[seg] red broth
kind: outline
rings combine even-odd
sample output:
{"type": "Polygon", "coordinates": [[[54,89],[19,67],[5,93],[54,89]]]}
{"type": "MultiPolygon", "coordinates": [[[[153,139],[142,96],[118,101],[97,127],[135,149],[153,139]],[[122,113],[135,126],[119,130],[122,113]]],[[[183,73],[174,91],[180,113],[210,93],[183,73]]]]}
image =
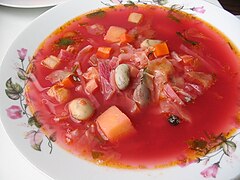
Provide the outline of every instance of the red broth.
{"type": "MultiPolygon", "coordinates": [[[[207,139],[206,134],[217,135],[222,133],[226,135],[237,126],[235,119],[237,113],[239,100],[239,57],[230,42],[222,34],[206,23],[189,15],[163,8],[151,6],[127,7],[120,6],[113,8],[107,8],[88,15],[83,15],[70,21],[55,31],[40,45],[33,58],[31,73],[32,81],[28,82],[26,94],[28,103],[42,126],[41,129],[49,136],[54,134],[59,145],[74,154],[98,163],[122,167],[152,167],[172,164],[196,158],[198,156],[191,152],[189,142],[194,139],[207,139]],[[98,58],[94,58],[98,47],[107,46],[113,49],[109,58],[119,57],[121,47],[128,46],[138,49],[140,44],[145,39],[154,39],[166,41],[170,52],[174,52],[178,55],[188,55],[195,59],[194,64],[184,66],[185,70],[181,70],[182,66],[178,67],[174,65],[174,73],[185,76],[186,68],[194,68],[194,70],[212,76],[211,86],[204,88],[200,85],[194,91],[197,97],[183,103],[186,104],[180,108],[188,114],[189,120],[182,120],[175,126],[169,123],[168,119],[171,112],[163,113],[158,113],[159,103],[150,103],[135,113],[131,113],[128,100],[124,94],[126,92],[133,92],[128,89],[121,91],[116,91],[107,101],[101,91],[101,86],[98,81],[98,87],[91,95],[87,94],[81,89],[86,81],[81,74],[86,72],[91,65],[90,61],[98,61],[98,58]],[[113,105],[116,106],[128,116],[137,133],[112,143],[102,137],[96,124],[96,118],[113,105]],[[46,79],[50,73],[59,70],[72,71],[74,66],[77,70],[77,75],[81,81],[73,88],[68,88],[71,92],[66,102],[62,103],[51,97],[46,92],[55,84],[46,79]],[[84,97],[90,99],[96,108],[92,117],[84,121],[77,121],[69,114],[68,103],[77,97],[84,97]],[[104,40],[105,35],[110,26],[116,26],[124,28],[129,32],[134,34],[137,26],[137,34],[129,44],[119,45],[119,43],[111,43],[104,40]],[[72,53],[63,54],[60,64],[54,69],[49,69],[42,65],[42,61],[51,55],[59,57],[62,49],[72,53]],[[143,19],[138,24],[127,21],[131,12],[136,12],[143,15],[143,19]],[[78,52],[88,45],[92,45],[92,50],[85,54],[77,57],[78,52]],[[89,27],[96,24],[101,26],[92,32],[89,27]],[[93,96],[97,103],[91,99],[93,96]]],[[[169,54],[165,57],[173,63],[173,55],[169,54]]],[[[130,79],[130,85],[134,84],[134,79],[130,79]]],[[[106,59],[101,61],[110,63],[106,59]]],[[[171,86],[173,81],[170,76],[171,86]]]]}

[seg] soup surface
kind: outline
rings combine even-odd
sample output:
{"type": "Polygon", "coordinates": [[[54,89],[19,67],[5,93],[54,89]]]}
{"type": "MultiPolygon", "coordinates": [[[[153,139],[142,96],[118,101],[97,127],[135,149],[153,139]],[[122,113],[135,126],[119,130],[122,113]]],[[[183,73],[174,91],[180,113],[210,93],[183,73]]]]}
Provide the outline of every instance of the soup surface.
{"type": "Polygon", "coordinates": [[[72,153],[97,163],[125,167],[154,167],[190,161],[211,151],[211,146],[200,146],[211,140],[212,147],[218,143],[219,137],[227,136],[230,131],[236,127],[235,117],[237,112],[239,97],[239,58],[228,40],[213,28],[207,24],[189,15],[171,9],[167,9],[154,6],[132,6],[119,6],[98,10],[78,17],[68,22],[54,32],[40,45],[33,58],[26,94],[28,102],[42,129],[48,135],[54,134],[59,145],[72,153]]]}

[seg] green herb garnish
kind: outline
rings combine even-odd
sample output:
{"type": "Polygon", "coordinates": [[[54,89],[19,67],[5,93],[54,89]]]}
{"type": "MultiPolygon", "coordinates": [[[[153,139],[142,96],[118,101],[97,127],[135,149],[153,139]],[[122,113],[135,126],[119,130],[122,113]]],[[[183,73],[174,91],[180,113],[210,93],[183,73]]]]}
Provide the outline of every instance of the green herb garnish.
{"type": "Polygon", "coordinates": [[[168,18],[169,18],[178,23],[180,22],[180,19],[175,16],[171,13],[168,13],[168,18]]]}
{"type": "Polygon", "coordinates": [[[59,39],[59,41],[57,43],[58,46],[66,46],[70,45],[74,43],[74,40],[73,40],[69,38],[63,38],[59,39]]]}
{"type": "Polygon", "coordinates": [[[102,156],[105,155],[101,152],[96,151],[92,151],[92,157],[93,159],[97,159],[102,156]]]}
{"type": "Polygon", "coordinates": [[[100,9],[100,10],[90,13],[85,16],[88,18],[95,18],[95,17],[99,18],[103,18],[106,14],[106,12],[100,9]]]}
{"type": "MultiPolygon", "coordinates": [[[[115,6],[108,3],[106,3],[102,1],[101,2],[101,3],[109,7],[110,8],[115,8],[115,6]]],[[[112,0],[111,2],[113,3],[112,0]]]]}
{"type": "Polygon", "coordinates": [[[178,23],[181,21],[179,18],[174,15],[174,12],[177,11],[181,10],[183,7],[183,6],[175,4],[174,5],[173,4],[168,12],[168,18],[169,18],[178,23]]]}
{"type": "Polygon", "coordinates": [[[86,22],[82,22],[84,23],[79,23],[80,26],[87,26],[89,24],[86,22]]]}
{"type": "Polygon", "coordinates": [[[234,49],[229,41],[228,44],[231,50],[233,50],[234,49]]]}
{"type": "Polygon", "coordinates": [[[75,65],[74,65],[71,71],[73,73],[75,73],[79,67],[79,65],[77,64],[75,65]]]}
{"type": "Polygon", "coordinates": [[[207,143],[208,145],[207,141],[200,139],[195,139],[197,140],[190,141],[188,144],[190,149],[201,152],[204,152],[207,147],[207,143]]]}
{"type": "Polygon", "coordinates": [[[184,36],[181,32],[176,32],[177,35],[187,43],[188,43],[194,46],[199,44],[200,43],[192,40],[190,40],[184,36]]]}

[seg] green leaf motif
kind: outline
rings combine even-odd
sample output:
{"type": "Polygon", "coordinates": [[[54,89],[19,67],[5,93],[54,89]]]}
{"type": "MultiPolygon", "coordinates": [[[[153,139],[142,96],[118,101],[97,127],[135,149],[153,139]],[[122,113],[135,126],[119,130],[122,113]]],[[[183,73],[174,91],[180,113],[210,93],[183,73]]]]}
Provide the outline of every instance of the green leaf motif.
{"type": "Polygon", "coordinates": [[[6,81],[6,85],[5,83],[7,89],[5,89],[5,92],[8,97],[13,100],[18,100],[23,92],[23,89],[20,84],[16,83],[15,84],[13,83],[11,78],[10,78],[6,81]]]}
{"type": "Polygon", "coordinates": [[[39,128],[43,125],[39,122],[38,121],[36,117],[36,116],[33,116],[28,119],[28,124],[31,126],[35,125],[38,129],[39,128]]]}
{"type": "Polygon", "coordinates": [[[8,97],[13,100],[18,100],[20,97],[20,95],[14,91],[7,89],[5,89],[5,92],[8,97]]]}
{"type": "Polygon", "coordinates": [[[25,139],[29,139],[30,141],[31,146],[34,150],[39,151],[41,151],[41,145],[43,141],[43,134],[38,130],[39,131],[33,130],[30,131],[26,133],[28,134],[26,134],[25,139]]]}
{"type": "Polygon", "coordinates": [[[123,5],[126,7],[137,7],[137,5],[132,1],[128,1],[128,3],[123,5]]]}
{"type": "Polygon", "coordinates": [[[9,89],[13,88],[12,87],[12,79],[10,77],[6,82],[6,87],[9,89]]]}
{"type": "Polygon", "coordinates": [[[237,147],[235,143],[231,141],[227,141],[222,144],[223,152],[228,156],[230,156],[234,151],[235,153],[235,151],[237,147]]]}
{"type": "Polygon", "coordinates": [[[24,110],[26,110],[28,106],[28,104],[24,104],[24,110]]]}
{"type": "Polygon", "coordinates": [[[40,143],[36,144],[32,144],[31,146],[34,150],[39,151],[41,151],[41,147],[42,141],[40,143]]]}
{"type": "Polygon", "coordinates": [[[185,7],[184,6],[179,4],[175,4],[171,6],[171,10],[181,10],[185,7]]]}
{"type": "MultiPolygon", "coordinates": [[[[168,3],[168,0],[157,0],[157,1],[159,5],[164,5],[168,3]]],[[[155,0],[155,1],[156,1],[156,0],[155,0]]]]}
{"type": "Polygon", "coordinates": [[[23,88],[21,87],[22,86],[17,83],[14,84],[12,84],[12,87],[15,92],[19,94],[23,93],[23,88]]]}
{"type": "Polygon", "coordinates": [[[33,126],[35,123],[35,117],[33,116],[29,118],[28,121],[28,125],[33,126]]]}
{"type": "Polygon", "coordinates": [[[18,77],[22,80],[27,80],[28,78],[28,76],[26,72],[24,72],[26,71],[21,68],[19,68],[17,73],[18,77]]]}

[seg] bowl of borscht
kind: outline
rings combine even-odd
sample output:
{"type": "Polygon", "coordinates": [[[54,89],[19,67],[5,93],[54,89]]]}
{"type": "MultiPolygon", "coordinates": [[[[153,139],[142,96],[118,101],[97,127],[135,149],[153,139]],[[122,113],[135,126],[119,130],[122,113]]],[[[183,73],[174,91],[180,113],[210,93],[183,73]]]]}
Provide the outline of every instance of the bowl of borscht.
{"type": "Polygon", "coordinates": [[[240,21],[231,14],[205,1],[175,0],[177,1],[145,0],[132,1],[116,0],[77,1],[73,0],[62,4],[48,11],[35,20],[21,33],[8,50],[1,67],[1,118],[8,135],[19,150],[29,161],[52,178],[59,179],[134,179],[202,179],[206,178],[229,179],[237,177],[240,165],[239,140],[240,114],[239,107],[240,59],[239,42],[240,21]]]}

